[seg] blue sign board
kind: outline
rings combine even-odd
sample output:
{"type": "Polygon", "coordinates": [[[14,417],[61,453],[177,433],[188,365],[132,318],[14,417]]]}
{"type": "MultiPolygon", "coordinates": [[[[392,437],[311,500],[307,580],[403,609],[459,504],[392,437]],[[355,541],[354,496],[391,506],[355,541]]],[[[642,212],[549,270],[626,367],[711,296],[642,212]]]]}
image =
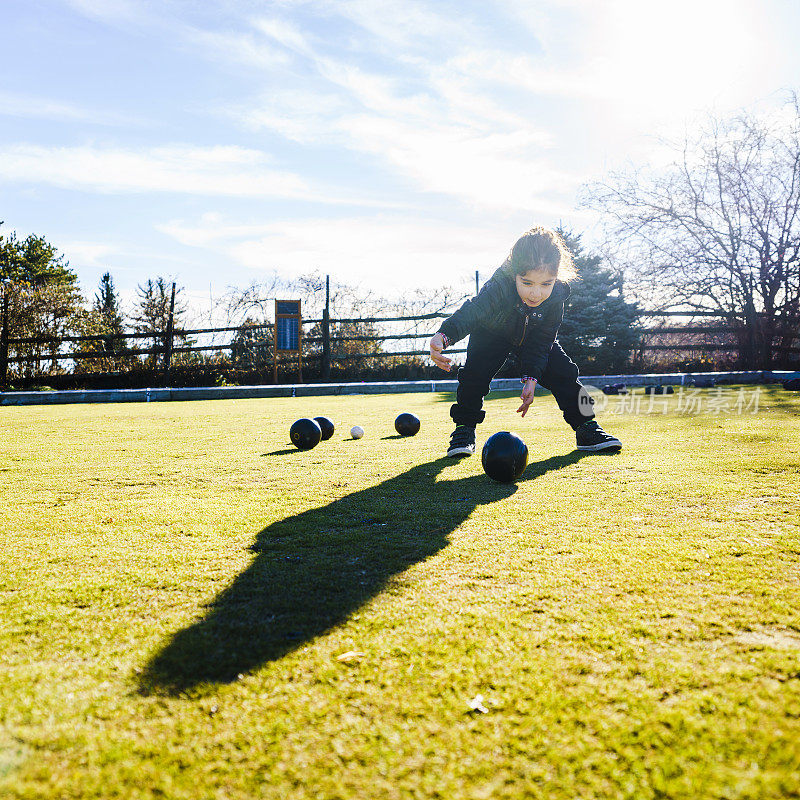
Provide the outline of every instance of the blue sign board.
{"type": "Polygon", "coordinates": [[[275,299],[275,313],[273,375],[273,382],[278,383],[278,372],[279,360],[285,365],[285,359],[279,359],[279,353],[289,352],[297,354],[298,362],[298,373],[299,379],[302,383],[302,323],[301,300],[281,300],[275,299]]]}
{"type": "Polygon", "coordinates": [[[299,332],[300,322],[299,318],[285,317],[278,317],[276,320],[276,346],[278,350],[287,351],[297,351],[299,348],[299,332]]]}

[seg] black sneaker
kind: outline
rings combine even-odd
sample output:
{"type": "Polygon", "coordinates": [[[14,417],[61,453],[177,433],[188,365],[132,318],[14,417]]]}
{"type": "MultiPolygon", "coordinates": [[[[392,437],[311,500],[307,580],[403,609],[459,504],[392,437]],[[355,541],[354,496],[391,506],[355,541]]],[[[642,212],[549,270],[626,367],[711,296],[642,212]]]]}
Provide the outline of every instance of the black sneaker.
{"type": "Polygon", "coordinates": [[[606,433],[598,424],[595,420],[590,420],[581,425],[576,431],[577,450],[588,451],[613,450],[618,451],[622,449],[622,443],[616,438],[606,433]]]}
{"type": "Polygon", "coordinates": [[[455,429],[451,436],[449,448],[446,455],[450,457],[471,456],[475,451],[475,429],[464,425],[459,425],[455,429]]]}

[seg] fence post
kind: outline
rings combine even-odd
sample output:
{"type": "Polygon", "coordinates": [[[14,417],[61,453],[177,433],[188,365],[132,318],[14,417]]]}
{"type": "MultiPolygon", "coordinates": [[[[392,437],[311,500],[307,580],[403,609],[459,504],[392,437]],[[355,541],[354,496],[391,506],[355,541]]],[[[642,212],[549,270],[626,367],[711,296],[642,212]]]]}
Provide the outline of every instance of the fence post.
{"type": "Polygon", "coordinates": [[[2,326],[0,329],[0,389],[7,389],[8,369],[8,317],[9,295],[9,285],[7,281],[2,281],[3,292],[2,303],[2,326]]]}
{"type": "Polygon", "coordinates": [[[173,347],[174,310],[176,285],[173,281],[172,286],[170,307],[165,338],[164,361],[164,368],[165,372],[169,372],[173,347]]]}
{"type": "Polygon", "coordinates": [[[326,290],[325,307],[323,311],[322,332],[322,355],[321,376],[323,380],[328,380],[330,376],[331,363],[330,362],[330,316],[329,312],[330,296],[330,290],[329,275],[326,275],[326,290]]]}
{"type": "Polygon", "coordinates": [[[756,327],[757,323],[754,304],[751,297],[748,297],[745,302],[744,312],[745,322],[745,348],[744,369],[756,369],[759,367],[757,355],[756,327]]]}

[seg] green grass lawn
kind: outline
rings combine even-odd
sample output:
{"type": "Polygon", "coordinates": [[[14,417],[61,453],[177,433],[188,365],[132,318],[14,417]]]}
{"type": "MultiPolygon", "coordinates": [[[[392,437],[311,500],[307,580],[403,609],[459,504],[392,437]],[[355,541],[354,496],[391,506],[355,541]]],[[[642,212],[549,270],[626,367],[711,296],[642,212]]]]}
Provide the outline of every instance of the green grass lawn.
{"type": "Polygon", "coordinates": [[[455,462],[442,457],[450,431],[448,394],[0,408],[0,795],[4,798],[564,798],[800,798],[800,395],[762,386],[757,413],[737,413],[738,387],[704,391],[705,408],[690,407],[676,396],[636,410],[627,398],[611,398],[599,421],[624,441],[622,454],[582,456],[550,396],[539,396],[524,421],[514,413],[519,400],[506,394],[490,399],[478,446],[494,430],[515,429],[530,445],[530,465],[517,485],[494,484],[482,473],[479,456],[455,462]],[[338,423],[334,438],[305,453],[290,448],[287,431],[294,418],[323,414],[338,423]],[[405,409],[419,414],[423,428],[415,438],[396,438],[392,419],[405,409]],[[348,439],[355,422],[367,428],[362,441],[348,439]],[[469,709],[479,694],[486,713],[469,709]]]}

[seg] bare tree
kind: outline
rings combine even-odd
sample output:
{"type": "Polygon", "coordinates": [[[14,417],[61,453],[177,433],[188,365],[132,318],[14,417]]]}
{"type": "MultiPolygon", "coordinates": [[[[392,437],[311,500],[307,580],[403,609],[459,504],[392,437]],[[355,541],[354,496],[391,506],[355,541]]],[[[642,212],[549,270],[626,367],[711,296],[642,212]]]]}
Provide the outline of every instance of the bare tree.
{"type": "Polygon", "coordinates": [[[270,281],[262,282],[254,281],[244,288],[229,286],[226,292],[220,296],[216,303],[216,307],[222,314],[228,326],[248,324],[257,324],[265,322],[273,315],[274,307],[274,299],[284,291],[284,284],[275,277],[270,281]]]}
{"type": "Polygon", "coordinates": [[[672,145],[677,157],[667,168],[656,173],[634,170],[612,174],[607,181],[586,186],[583,204],[606,213],[608,239],[615,262],[626,269],[629,286],[643,305],[658,310],[707,311],[723,315],[737,334],[741,364],[752,369],[772,366],[774,348],[787,354],[797,342],[800,311],[800,102],[794,93],[779,113],[766,117],[744,112],[730,119],[710,118],[697,135],[672,145]]]}
{"type": "MultiPolygon", "coordinates": [[[[433,291],[416,289],[401,297],[390,300],[366,288],[333,280],[330,287],[331,327],[331,360],[337,369],[375,370],[423,360],[404,356],[387,360],[386,353],[420,348],[420,340],[429,337],[439,324],[436,320],[384,322],[378,323],[366,321],[370,318],[416,316],[453,310],[468,295],[464,288],[443,287],[433,291]],[[383,341],[384,337],[394,335],[401,338],[383,341]]],[[[237,334],[237,356],[258,349],[264,359],[263,343],[271,334],[275,298],[302,300],[303,317],[307,320],[320,320],[325,304],[326,282],[323,273],[311,272],[292,279],[281,279],[276,276],[266,282],[253,282],[244,289],[232,287],[220,298],[219,307],[229,325],[262,325],[264,330],[258,332],[242,329],[237,334]]],[[[322,324],[315,322],[306,329],[304,352],[306,357],[314,358],[322,355],[322,324]]]]}

